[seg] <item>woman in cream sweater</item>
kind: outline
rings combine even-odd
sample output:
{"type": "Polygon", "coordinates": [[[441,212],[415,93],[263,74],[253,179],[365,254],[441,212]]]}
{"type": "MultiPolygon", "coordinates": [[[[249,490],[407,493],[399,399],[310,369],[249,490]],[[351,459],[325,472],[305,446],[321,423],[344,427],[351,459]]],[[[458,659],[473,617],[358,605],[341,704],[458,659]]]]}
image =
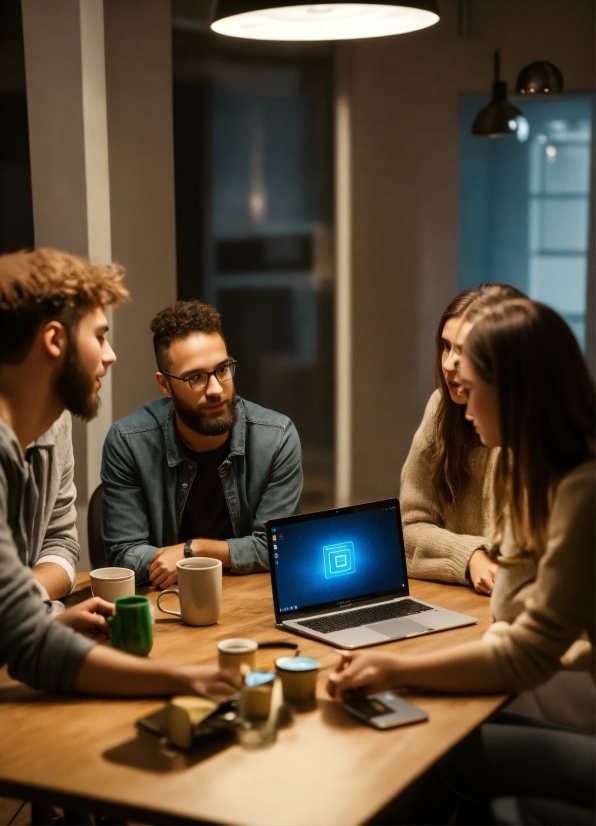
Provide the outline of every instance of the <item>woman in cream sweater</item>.
{"type": "Polygon", "coordinates": [[[487,555],[492,479],[497,451],[488,449],[480,443],[471,424],[465,417],[465,398],[459,394],[460,385],[457,370],[456,336],[464,318],[507,299],[523,296],[517,289],[508,285],[485,283],[477,289],[463,292],[451,301],[440,318],[435,339],[435,381],[438,388],[431,397],[402,471],[400,497],[409,577],[473,585],[478,592],[488,594],[492,593],[496,566],[487,555]]]}
{"type": "MultiPolygon", "coordinates": [[[[460,377],[467,396],[467,414],[485,447],[501,447],[495,475],[495,534],[493,545],[498,563],[513,566],[532,556],[537,566],[536,587],[532,589],[521,612],[509,623],[503,621],[493,624],[482,641],[422,657],[410,657],[362,652],[344,655],[346,663],[379,658],[378,665],[385,664],[388,670],[375,668],[373,692],[392,684],[461,692],[518,691],[541,684],[561,667],[561,656],[569,664],[569,648],[586,632],[592,644],[574,646],[573,653],[583,650],[582,661],[593,647],[595,631],[595,539],[594,384],[572,332],[551,308],[525,299],[514,299],[489,310],[469,332],[460,366],[460,377]]],[[[330,684],[342,691],[373,679],[371,670],[366,677],[360,666],[339,669],[330,684]]]]}
{"type": "MultiPolygon", "coordinates": [[[[336,699],[355,689],[368,695],[392,687],[404,686],[459,693],[518,692],[538,686],[564,666],[589,670],[594,677],[595,607],[595,470],[594,451],[595,389],[575,338],[563,320],[550,307],[517,298],[490,310],[473,326],[466,341],[460,365],[460,379],[467,396],[467,415],[486,448],[501,447],[495,471],[495,550],[498,562],[512,567],[531,557],[538,566],[535,587],[530,591],[523,608],[510,623],[497,621],[480,641],[418,657],[368,652],[346,653],[329,680],[328,689],[336,699]]],[[[550,752],[529,726],[523,726],[521,742],[536,743],[538,761],[551,757],[556,765],[584,765],[586,782],[570,801],[593,808],[594,742],[588,735],[548,730],[550,752]],[[565,760],[558,761],[564,749],[565,760]]],[[[498,732],[500,762],[510,759],[521,770],[533,773],[526,749],[522,767],[515,750],[521,739],[506,730],[515,727],[492,725],[498,732]]],[[[545,771],[530,778],[535,790],[542,780],[546,797],[559,796],[547,786],[557,781],[556,772],[545,771]]],[[[484,731],[479,749],[489,763],[495,756],[481,751],[497,741],[484,731]]],[[[504,783],[489,793],[507,794],[505,775],[496,774],[504,783]]],[[[559,790],[563,800],[569,793],[562,784],[559,790]]]]}

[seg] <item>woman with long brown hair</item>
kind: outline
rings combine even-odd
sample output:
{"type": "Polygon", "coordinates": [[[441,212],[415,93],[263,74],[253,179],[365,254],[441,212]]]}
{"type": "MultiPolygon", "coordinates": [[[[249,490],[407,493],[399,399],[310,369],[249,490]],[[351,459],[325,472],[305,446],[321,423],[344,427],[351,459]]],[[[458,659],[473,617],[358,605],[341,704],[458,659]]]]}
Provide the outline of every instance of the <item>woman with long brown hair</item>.
{"type": "MultiPolygon", "coordinates": [[[[493,552],[498,562],[512,567],[530,557],[536,562],[536,581],[520,611],[511,622],[496,622],[480,641],[418,657],[368,652],[345,653],[327,687],[334,698],[356,690],[367,695],[392,687],[404,686],[457,693],[518,692],[541,685],[564,666],[590,671],[594,679],[595,609],[595,387],[572,331],[550,307],[519,298],[488,310],[471,329],[464,346],[458,374],[467,396],[466,414],[486,448],[500,447],[495,479],[493,552]]],[[[507,720],[483,726],[468,746],[467,766],[485,796],[518,794],[564,801],[594,810],[594,737],[529,720],[513,725],[507,720]]],[[[547,822],[594,822],[590,820],[551,820],[547,822]]]]}
{"type": "Polygon", "coordinates": [[[514,297],[522,297],[522,293],[511,285],[483,283],[477,289],[464,291],[451,301],[440,318],[435,337],[435,382],[437,389],[430,399],[421,424],[414,437],[411,449],[402,471],[400,497],[409,577],[473,585],[478,592],[488,595],[492,592],[496,566],[486,553],[490,514],[491,481],[497,452],[483,447],[465,415],[465,398],[459,394],[460,387],[457,372],[456,336],[462,320],[486,307],[514,297]]]}

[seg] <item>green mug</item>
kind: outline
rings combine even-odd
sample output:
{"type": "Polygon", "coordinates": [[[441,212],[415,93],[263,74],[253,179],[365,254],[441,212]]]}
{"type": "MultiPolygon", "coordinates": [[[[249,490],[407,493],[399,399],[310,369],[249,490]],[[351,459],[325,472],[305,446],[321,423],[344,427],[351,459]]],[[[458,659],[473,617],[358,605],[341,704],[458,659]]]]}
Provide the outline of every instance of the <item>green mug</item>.
{"type": "Polygon", "coordinates": [[[153,619],[150,599],[145,596],[136,595],[115,598],[116,614],[107,618],[111,628],[112,645],[117,648],[139,656],[147,656],[151,650],[153,641],[152,634],[152,627],[153,619]]]}

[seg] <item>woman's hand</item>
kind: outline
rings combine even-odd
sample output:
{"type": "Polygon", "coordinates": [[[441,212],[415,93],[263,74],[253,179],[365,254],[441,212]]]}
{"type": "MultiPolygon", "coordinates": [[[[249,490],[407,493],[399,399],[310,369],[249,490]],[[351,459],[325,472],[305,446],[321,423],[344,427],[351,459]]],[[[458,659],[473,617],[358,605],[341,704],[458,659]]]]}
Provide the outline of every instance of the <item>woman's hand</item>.
{"type": "Polygon", "coordinates": [[[329,676],[326,688],[331,697],[341,702],[345,696],[367,696],[399,685],[399,660],[396,655],[366,651],[357,652],[342,652],[340,661],[333,672],[329,676]]]}
{"type": "Polygon", "coordinates": [[[498,565],[491,561],[483,549],[477,549],[472,554],[469,560],[468,567],[470,576],[473,586],[478,593],[486,595],[490,595],[494,587],[494,582],[498,565]]]}
{"type": "Polygon", "coordinates": [[[92,597],[66,610],[55,617],[54,621],[68,626],[81,633],[91,636],[98,631],[109,637],[110,631],[106,617],[114,615],[115,611],[115,605],[97,597],[92,597]]]}

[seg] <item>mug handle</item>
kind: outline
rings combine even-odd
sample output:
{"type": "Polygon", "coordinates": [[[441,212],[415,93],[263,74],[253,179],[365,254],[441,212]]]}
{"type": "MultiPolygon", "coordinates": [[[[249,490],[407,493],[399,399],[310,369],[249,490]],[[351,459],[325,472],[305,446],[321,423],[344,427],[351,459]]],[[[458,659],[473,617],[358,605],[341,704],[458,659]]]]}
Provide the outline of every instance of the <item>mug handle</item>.
{"type": "Polygon", "coordinates": [[[174,589],[166,589],[160,593],[157,599],[157,607],[161,612],[175,616],[181,619],[181,612],[172,610],[165,609],[160,607],[160,601],[163,596],[167,594],[176,594],[180,600],[178,591],[174,589]]]}

